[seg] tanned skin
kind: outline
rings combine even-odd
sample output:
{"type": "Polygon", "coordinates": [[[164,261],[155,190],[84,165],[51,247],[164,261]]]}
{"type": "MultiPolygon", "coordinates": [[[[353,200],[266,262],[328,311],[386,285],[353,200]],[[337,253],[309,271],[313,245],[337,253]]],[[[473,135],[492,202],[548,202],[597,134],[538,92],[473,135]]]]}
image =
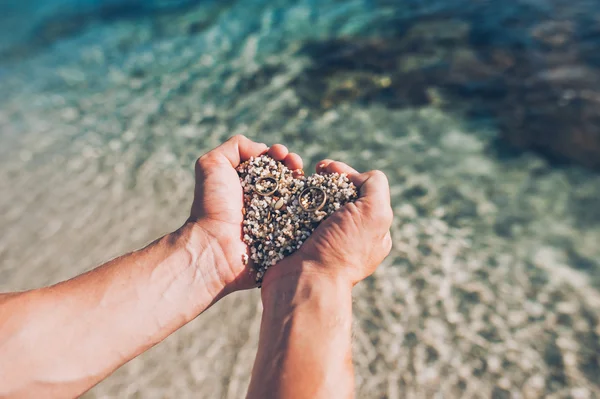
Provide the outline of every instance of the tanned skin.
{"type": "MultiPolygon", "coordinates": [[[[161,341],[228,294],[256,286],[241,257],[248,249],[241,239],[243,196],[235,167],[249,158],[266,152],[293,170],[302,168],[302,159],[282,145],[267,146],[236,135],[199,159],[196,165],[196,185],[190,217],[180,229],[157,240],[145,248],[113,260],[87,273],[53,286],[24,292],[0,294],[0,398],[73,398],[81,395],[127,362],[161,341]]],[[[248,396],[252,398],[289,398],[352,397],[354,389],[350,347],[351,287],[370,274],[389,252],[391,213],[387,180],[381,172],[358,173],[346,165],[326,160],[321,163],[318,172],[346,172],[361,190],[361,198],[338,211],[319,227],[299,252],[281,262],[265,276],[262,293],[264,308],[258,352],[248,396]]]]}

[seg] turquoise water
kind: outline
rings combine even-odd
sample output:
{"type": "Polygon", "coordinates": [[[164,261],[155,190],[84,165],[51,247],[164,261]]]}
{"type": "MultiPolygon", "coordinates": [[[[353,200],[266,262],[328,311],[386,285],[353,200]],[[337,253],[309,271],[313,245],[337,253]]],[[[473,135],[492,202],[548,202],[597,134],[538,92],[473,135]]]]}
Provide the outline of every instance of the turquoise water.
{"type": "MultiPolygon", "coordinates": [[[[11,6],[1,5],[0,93],[0,290],[30,289],[68,278],[177,228],[187,216],[193,184],[192,167],[195,158],[235,133],[270,143],[281,142],[302,155],[311,169],[322,157],[341,159],[360,169],[382,168],[390,179],[395,215],[393,252],[372,278],[355,288],[355,359],[359,397],[515,397],[600,398],[600,110],[600,8],[595,1],[522,0],[502,3],[454,1],[178,1],[42,2],[30,0],[11,6]]],[[[227,299],[157,347],[124,367],[90,393],[88,397],[243,397],[253,361],[260,317],[256,291],[227,299]]]]}

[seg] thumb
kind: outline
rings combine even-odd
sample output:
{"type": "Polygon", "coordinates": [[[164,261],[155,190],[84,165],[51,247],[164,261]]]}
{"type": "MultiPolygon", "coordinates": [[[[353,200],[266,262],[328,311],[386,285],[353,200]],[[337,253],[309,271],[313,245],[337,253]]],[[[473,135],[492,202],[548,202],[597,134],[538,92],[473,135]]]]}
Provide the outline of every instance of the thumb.
{"type": "Polygon", "coordinates": [[[346,174],[348,177],[360,191],[360,196],[356,203],[357,207],[361,212],[364,219],[374,227],[385,227],[387,231],[391,226],[393,215],[391,207],[389,184],[387,177],[383,172],[376,170],[364,173],[359,173],[354,169],[345,163],[326,159],[320,162],[317,166],[317,172],[322,173],[335,173],[346,174]]]}
{"type": "Polygon", "coordinates": [[[258,143],[251,140],[242,135],[236,135],[231,138],[216,148],[202,156],[198,161],[198,165],[201,169],[204,163],[211,164],[224,162],[228,162],[231,166],[235,168],[241,163],[253,157],[257,157],[263,153],[268,149],[267,145],[263,143],[258,143]]]}
{"type": "Polygon", "coordinates": [[[384,173],[378,170],[376,170],[349,177],[359,189],[359,198],[356,203],[358,207],[364,215],[365,219],[374,227],[383,229],[386,231],[390,229],[393,219],[393,212],[391,206],[390,192],[388,179],[384,173]]]}

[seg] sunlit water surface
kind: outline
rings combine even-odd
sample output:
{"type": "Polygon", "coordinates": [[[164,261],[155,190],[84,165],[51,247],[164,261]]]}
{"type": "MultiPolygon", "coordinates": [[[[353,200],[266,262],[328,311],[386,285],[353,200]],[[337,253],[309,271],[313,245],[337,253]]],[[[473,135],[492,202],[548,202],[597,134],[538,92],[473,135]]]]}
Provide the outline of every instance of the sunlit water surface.
{"type": "MultiPolygon", "coordinates": [[[[355,360],[359,398],[447,397],[600,398],[600,176],[595,169],[600,158],[600,8],[592,1],[425,2],[369,1],[254,0],[211,2],[149,2],[147,7],[101,7],[101,1],[80,9],[52,9],[42,16],[12,8],[13,37],[3,36],[0,78],[0,291],[34,288],[69,278],[177,228],[186,218],[192,196],[194,159],[230,136],[238,133],[268,143],[281,142],[302,155],[310,167],[325,157],[345,161],[362,170],[379,168],[389,176],[396,219],[393,226],[394,250],[374,276],[355,288],[355,360]]],[[[261,312],[257,290],[229,297],[158,346],[133,361],[91,391],[86,397],[205,398],[243,398],[255,353],[261,312]]],[[[36,1],[21,4],[36,9],[36,1]]]]}

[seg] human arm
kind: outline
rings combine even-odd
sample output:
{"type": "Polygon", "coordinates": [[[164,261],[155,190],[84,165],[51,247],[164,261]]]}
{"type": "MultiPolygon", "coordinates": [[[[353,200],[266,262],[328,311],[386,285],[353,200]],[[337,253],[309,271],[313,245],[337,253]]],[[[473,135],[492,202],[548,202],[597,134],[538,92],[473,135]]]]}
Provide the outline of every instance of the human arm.
{"type": "MultiPolygon", "coordinates": [[[[354,380],[351,350],[351,334],[352,310],[351,285],[346,281],[331,277],[299,274],[289,274],[274,283],[263,286],[261,295],[264,309],[261,326],[259,345],[248,398],[351,398],[354,388],[354,380]]],[[[290,266],[282,263],[281,267],[290,266]]]]}
{"type": "Polygon", "coordinates": [[[161,238],[144,249],[114,260],[81,276],[54,286],[8,296],[0,302],[0,397],[19,398],[67,398],[79,396],[123,364],[159,342],[174,331],[191,320],[224,294],[224,287],[213,267],[221,261],[211,248],[214,244],[199,225],[186,225],[179,231],[161,238]]]}
{"type": "Polygon", "coordinates": [[[371,274],[391,250],[390,228],[392,216],[387,178],[380,172],[358,173],[346,165],[338,162],[324,161],[318,171],[346,173],[360,189],[360,198],[356,203],[347,205],[323,222],[297,253],[285,259],[266,273],[262,290],[263,312],[258,351],[247,398],[349,398],[354,396],[354,380],[351,349],[352,300],[351,291],[354,285],[371,274]]]}
{"type": "MultiPolygon", "coordinates": [[[[235,137],[203,156],[196,163],[196,187],[190,218],[181,229],[158,240],[143,249],[116,259],[83,275],[51,287],[20,293],[0,295],[0,397],[19,398],[34,398],[75,397],[86,391],[126,362],[162,340],[229,292],[253,287],[254,283],[241,259],[247,248],[241,239],[242,209],[242,192],[235,168],[240,162],[268,150],[266,145],[253,142],[243,137],[235,137]]],[[[281,145],[275,145],[268,151],[271,156],[286,163],[292,169],[301,168],[301,160],[281,145]]]]}

